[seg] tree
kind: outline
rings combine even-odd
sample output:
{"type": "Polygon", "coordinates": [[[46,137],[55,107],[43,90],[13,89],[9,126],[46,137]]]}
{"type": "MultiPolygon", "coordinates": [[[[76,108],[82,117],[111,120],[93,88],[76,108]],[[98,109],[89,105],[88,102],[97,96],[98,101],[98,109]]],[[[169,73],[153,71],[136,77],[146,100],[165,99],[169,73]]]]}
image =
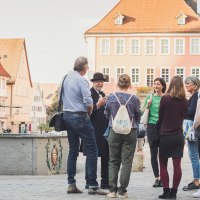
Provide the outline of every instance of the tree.
{"type": "Polygon", "coordinates": [[[56,90],[56,95],[54,97],[51,105],[47,107],[46,111],[47,113],[47,122],[49,125],[49,122],[52,117],[58,110],[58,93],[59,89],[56,90]]]}

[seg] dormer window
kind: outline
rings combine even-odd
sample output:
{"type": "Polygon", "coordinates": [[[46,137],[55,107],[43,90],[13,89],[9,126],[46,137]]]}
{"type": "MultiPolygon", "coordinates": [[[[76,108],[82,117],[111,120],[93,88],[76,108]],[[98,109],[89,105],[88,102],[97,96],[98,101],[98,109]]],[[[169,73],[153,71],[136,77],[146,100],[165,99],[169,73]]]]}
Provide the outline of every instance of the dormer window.
{"type": "Polygon", "coordinates": [[[114,17],[115,21],[115,25],[122,25],[123,23],[124,16],[120,13],[119,13],[114,17]]]}
{"type": "Polygon", "coordinates": [[[181,13],[176,17],[178,21],[178,25],[185,25],[186,21],[187,15],[185,15],[181,10],[181,13]]]}

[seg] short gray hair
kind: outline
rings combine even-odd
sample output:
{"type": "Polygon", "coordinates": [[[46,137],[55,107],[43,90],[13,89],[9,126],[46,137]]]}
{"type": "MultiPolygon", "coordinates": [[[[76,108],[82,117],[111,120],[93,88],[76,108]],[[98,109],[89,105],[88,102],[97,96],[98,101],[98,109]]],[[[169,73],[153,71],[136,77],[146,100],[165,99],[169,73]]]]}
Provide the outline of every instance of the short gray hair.
{"type": "Polygon", "coordinates": [[[87,63],[88,65],[88,59],[85,57],[78,57],[75,62],[74,65],[74,69],[73,67],[74,71],[76,71],[80,72],[84,70],[84,67],[87,63]]]}
{"type": "Polygon", "coordinates": [[[200,82],[198,78],[194,76],[190,76],[185,79],[185,84],[186,84],[191,82],[192,84],[197,86],[197,91],[200,87],[200,82]]]}

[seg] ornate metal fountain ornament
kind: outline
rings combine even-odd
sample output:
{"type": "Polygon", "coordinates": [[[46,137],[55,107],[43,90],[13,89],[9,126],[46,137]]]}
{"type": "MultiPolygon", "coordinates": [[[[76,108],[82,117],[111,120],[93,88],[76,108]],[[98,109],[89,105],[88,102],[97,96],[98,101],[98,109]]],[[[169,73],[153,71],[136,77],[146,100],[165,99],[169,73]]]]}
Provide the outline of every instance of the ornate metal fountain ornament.
{"type": "Polygon", "coordinates": [[[62,164],[62,150],[63,148],[61,144],[61,140],[54,140],[48,139],[48,142],[45,147],[46,149],[46,160],[47,166],[49,169],[49,174],[59,174],[60,169],[62,164]]]}

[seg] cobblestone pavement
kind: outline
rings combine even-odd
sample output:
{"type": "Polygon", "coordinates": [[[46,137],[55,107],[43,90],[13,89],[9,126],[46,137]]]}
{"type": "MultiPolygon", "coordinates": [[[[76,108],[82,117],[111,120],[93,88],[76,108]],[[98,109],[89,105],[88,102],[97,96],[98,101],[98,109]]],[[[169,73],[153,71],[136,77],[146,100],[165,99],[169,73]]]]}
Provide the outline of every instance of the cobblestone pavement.
{"type": "MultiPolygon", "coordinates": [[[[67,186],[66,178],[66,174],[62,175],[36,176],[0,176],[0,200],[76,200],[85,199],[89,200],[108,199],[108,198],[104,196],[94,195],[88,195],[85,189],[83,194],[72,194],[68,195],[66,192],[67,186]]],[[[129,199],[137,200],[144,199],[157,199],[158,195],[162,193],[162,188],[153,188],[152,185],[154,181],[153,174],[151,169],[150,162],[149,149],[147,143],[144,150],[145,154],[145,167],[143,172],[132,172],[130,182],[128,189],[128,193],[129,199]]],[[[187,146],[185,146],[185,150],[184,157],[182,163],[183,174],[178,193],[178,199],[185,200],[192,199],[192,195],[193,191],[184,192],[181,188],[192,180],[192,176],[191,165],[188,158],[187,150],[187,146]]],[[[84,166],[85,158],[81,154],[78,160],[77,175],[77,184],[80,189],[83,189],[85,184],[84,175],[84,166]]],[[[170,179],[172,179],[172,171],[171,158],[169,161],[170,175],[170,179]]]]}

